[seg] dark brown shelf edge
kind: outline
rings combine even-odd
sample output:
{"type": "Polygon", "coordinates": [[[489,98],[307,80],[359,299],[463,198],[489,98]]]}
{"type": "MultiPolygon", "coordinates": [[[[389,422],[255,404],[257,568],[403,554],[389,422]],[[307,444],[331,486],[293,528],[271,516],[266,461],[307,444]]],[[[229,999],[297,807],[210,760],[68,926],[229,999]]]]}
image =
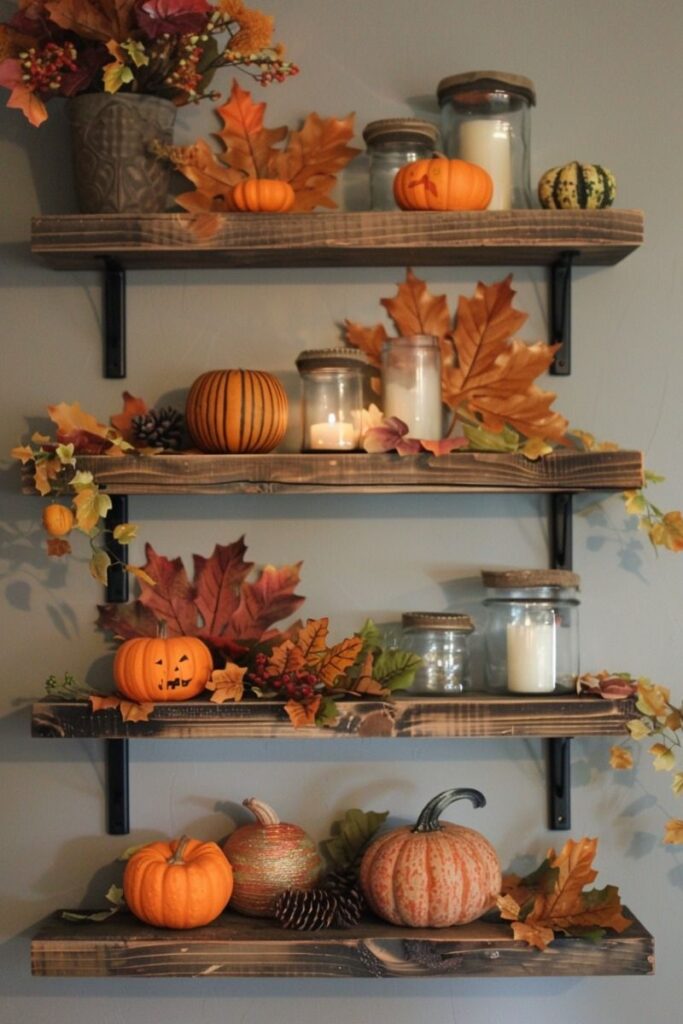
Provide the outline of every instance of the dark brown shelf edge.
{"type": "Polygon", "coordinates": [[[136,976],[141,977],[331,977],[338,978],[583,976],[590,975],[648,975],[654,972],[654,938],[627,910],[634,923],[623,933],[608,932],[598,944],[574,938],[557,938],[544,953],[514,939],[509,924],[488,919],[448,929],[410,929],[394,927],[375,920],[363,921],[353,929],[316,932],[291,932],[267,921],[242,918],[229,912],[207,927],[179,932],[147,927],[128,914],[118,915],[103,923],[79,925],[64,921],[57,913],[43,925],[32,941],[32,973],[39,976],[68,977],[136,976]]]}
{"type": "Polygon", "coordinates": [[[32,219],[31,251],[35,258],[55,269],[85,269],[101,266],[103,258],[112,258],[121,267],[155,269],[172,268],[415,265],[551,265],[563,252],[573,251],[575,264],[613,265],[634,251],[643,242],[643,214],[639,210],[526,210],[467,212],[318,212],[281,215],[239,214],[56,215],[32,219]]]}
{"type": "Polygon", "coordinates": [[[403,697],[391,702],[368,700],[346,700],[338,703],[339,716],[335,726],[294,729],[280,701],[246,700],[236,704],[217,704],[201,698],[186,702],[157,703],[147,722],[124,722],[117,708],[93,712],[88,702],[39,701],[32,705],[32,736],[43,738],[117,738],[258,739],[323,740],[363,738],[442,738],[614,736],[624,734],[627,721],[634,716],[633,701],[574,696],[520,697],[471,695],[439,698],[403,697]]]}
{"type": "MultiPolygon", "coordinates": [[[[394,454],[317,454],[207,455],[191,453],[172,455],[111,457],[103,456],[79,456],[77,468],[92,472],[99,485],[110,494],[198,493],[442,493],[468,493],[618,491],[640,488],[643,482],[643,458],[641,452],[619,450],[607,452],[556,452],[532,461],[519,454],[480,452],[459,452],[436,457],[428,454],[402,457],[394,454]]],[[[35,493],[28,470],[23,479],[25,493],[35,493]]]]}

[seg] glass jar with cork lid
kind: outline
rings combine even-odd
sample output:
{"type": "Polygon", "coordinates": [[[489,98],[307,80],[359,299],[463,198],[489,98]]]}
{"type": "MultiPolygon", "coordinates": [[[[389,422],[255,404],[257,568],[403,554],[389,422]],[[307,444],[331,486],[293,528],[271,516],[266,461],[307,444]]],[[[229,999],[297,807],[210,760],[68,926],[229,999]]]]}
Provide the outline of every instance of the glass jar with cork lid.
{"type": "Polygon", "coordinates": [[[368,360],[364,353],[354,348],[307,349],[297,356],[296,364],[302,383],[302,452],[351,452],[359,449],[365,378],[368,368],[368,360]]]}
{"type": "Polygon", "coordinates": [[[363,131],[363,137],[367,147],[369,162],[371,210],[391,210],[398,209],[393,190],[394,179],[399,169],[408,163],[431,158],[435,149],[439,131],[437,125],[419,119],[406,117],[377,120],[366,125],[363,131]]]}
{"type": "Polygon", "coordinates": [[[487,620],[485,632],[486,687],[495,692],[542,694],[574,691],[579,669],[579,576],[570,570],[537,570],[482,571],[482,581],[488,592],[484,604],[487,610],[487,620]]]}
{"type": "Polygon", "coordinates": [[[437,86],[438,101],[441,108],[441,125],[445,152],[449,157],[462,159],[485,168],[493,179],[494,189],[488,210],[527,209],[532,205],[530,182],[530,111],[536,100],[534,83],[524,76],[496,71],[471,71],[442,79],[437,86]]]}
{"type": "Polygon", "coordinates": [[[470,636],[474,629],[472,619],[467,615],[460,613],[409,612],[402,615],[402,647],[422,657],[422,663],[410,688],[399,692],[437,696],[446,696],[461,693],[469,683],[470,636]]]}

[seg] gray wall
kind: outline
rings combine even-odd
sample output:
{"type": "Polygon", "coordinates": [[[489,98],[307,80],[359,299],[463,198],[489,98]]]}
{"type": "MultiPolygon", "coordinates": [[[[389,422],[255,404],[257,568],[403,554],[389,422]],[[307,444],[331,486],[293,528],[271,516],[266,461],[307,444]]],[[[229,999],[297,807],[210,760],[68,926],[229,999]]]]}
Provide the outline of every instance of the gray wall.
{"type": "MultiPolygon", "coordinates": [[[[565,836],[546,831],[542,745],[539,741],[371,743],[146,742],[132,749],[132,835],[118,839],[104,833],[102,749],[97,742],[41,742],[28,738],[28,705],[49,673],[69,670],[95,684],[107,680],[112,654],[92,623],[100,589],[88,577],[84,552],[64,565],[45,558],[36,501],[19,495],[16,469],[2,472],[2,580],[5,665],[2,687],[2,905],[6,936],[1,959],[4,1024],[96,1020],[102,1024],[191,1021],[366,1022],[407,1024],[423,1016],[438,1022],[640,1022],[649,1011],[680,1013],[681,853],[660,843],[665,817],[680,815],[666,777],[654,776],[645,750],[637,773],[615,776],[607,766],[608,739],[574,742],[573,836],[599,835],[598,882],[619,884],[625,900],[657,935],[658,965],[656,978],[462,981],[199,981],[31,980],[28,941],[34,923],[56,908],[97,900],[117,871],[112,862],[125,846],[184,831],[216,839],[230,831],[242,797],[257,794],[321,839],[337,813],[355,804],[411,817],[433,793],[453,784],[479,787],[489,796],[487,810],[458,816],[491,837],[506,865],[527,866],[565,836]]],[[[663,507],[682,507],[683,485],[678,434],[683,353],[680,336],[681,259],[680,130],[682,16],[679,0],[576,0],[570,5],[553,0],[453,2],[271,0],[266,4],[301,71],[299,78],[257,94],[269,104],[269,124],[292,123],[313,108],[326,115],[356,111],[358,130],[369,120],[432,110],[435,85],[445,75],[475,68],[500,68],[528,75],[536,82],[539,103],[533,114],[533,182],[547,167],[575,158],[603,163],[617,173],[619,206],[645,210],[646,245],[616,268],[579,270],[574,278],[574,376],[556,381],[559,407],[575,425],[645,451],[648,466],[668,476],[655,495],[663,507]]],[[[304,561],[302,590],[309,616],[329,614],[340,637],[369,615],[386,622],[409,608],[455,609],[464,583],[484,566],[545,564],[547,553],[542,501],[532,497],[286,497],[136,498],[131,515],[159,551],[188,558],[245,534],[256,563],[304,561]]],[[[129,292],[129,388],[151,402],[182,393],[201,371],[230,364],[272,369],[296,385],[292,362],[301,348],[336,344],[343,317],[374,323],[401,272],[380,270],[131,273],[129,292]]],[[[30,129],[16,112],[0,109],[3,214],[1,304],[3,406],[2,453],[43,423],[47,403],[76,400],[102,417],[117,410],[123,385],[100,377],[100,282],[94,273],[55,273],[33,264],[27,252],[30,216],[74,210],[63,113],[56,103],[41,130],[30,129]]],[[[583,665],[627,670],[680,688],[682,556],[655,555],[614,498],[576,518],[575,566],[583,581],[583,665]]],[[[542,272],[522,268],[514,273],[520,307],[530,313],[525,340],[545,336],[547,296],[542,272]]],[[[506,268],[437,269],[424,272],[433,290],[446,292],[452,305],[477,282],[500,280],[506,268]]],[[[176,139],[186,142],[215,128],[210,109],[182,110],[176,139]]]]}

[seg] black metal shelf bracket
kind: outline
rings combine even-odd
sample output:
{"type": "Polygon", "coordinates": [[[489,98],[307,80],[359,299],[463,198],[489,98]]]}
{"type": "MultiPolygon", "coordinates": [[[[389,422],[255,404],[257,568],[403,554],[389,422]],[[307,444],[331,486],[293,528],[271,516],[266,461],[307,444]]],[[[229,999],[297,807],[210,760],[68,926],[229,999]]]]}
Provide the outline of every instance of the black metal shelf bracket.
{"type": "Polygon", "coordinates": [[[104,271],[103,316],[104,348],[104,377],[111,379],[120,379],[126,376],[126,272],[115,260],[109,258],[105,262],[104,271]]]}
{"type": "Polygon", "coordinates": [[[550,374],[563,376],[571,374],[571,289],[573,260],[579,253],[571,250],[562,253],[557,261],[550,266],[549,339],[552,344],[560,343],[561,347],[556,353],[550,368],[550,374]]]}
{"type": "MultiPolygon", "coordinates": [[[[548,802],[549,828],[553,830],[568,830],[571,826],[571,771],[570,764],[571,738],[549,738],[547,744],[548,802]]],[[[549,525],[549,541],[551,568],[571,570],[572,566],[573,534],[572,512],[573,494],[566,492],[559,492],[550,494],[549,525]]]]}
{"type": "MultiPolygon", "coordinates": [[[[118,835],[128,834],[130,830],[129,791],[129,741],[125,739],[107,739],[106,746],[107,830],[109,834],[118,835]]],[[[108,532],[108,548],[116,562],[109,567],[107,579],[106,601],[110,603],[122,603],[127,601],[129,596],[128,575],[124,567],[127,560],[127,547],[114,540],[108,532]]],[[[106,517],[105,524],[106,531],[113,531],[115,527],[128,521],[128,497],[123,495],[111,495],[112,506],[106,517]]]]}

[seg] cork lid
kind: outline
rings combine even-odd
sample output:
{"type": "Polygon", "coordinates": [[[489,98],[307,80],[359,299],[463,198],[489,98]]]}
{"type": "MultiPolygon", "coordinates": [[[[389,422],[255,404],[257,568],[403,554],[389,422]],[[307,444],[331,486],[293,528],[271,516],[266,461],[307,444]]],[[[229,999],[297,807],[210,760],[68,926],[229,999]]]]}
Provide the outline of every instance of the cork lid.
{"type": "Polygon", "coordinates": [[[416,629],[450,631],[465,633],[471,633],[474,629],[474,624],[470,616],[462,613],[407,612],[402,615],[402,629],[416,629]]]}
{"type": "Polygon", "coordinates": [[[440,106],[455,98],[456,103],[461,102],[486,105],[486,94],[492,92],[507,92],[525,99],[533,105],[537,104],[534,82],[527,77],[511,73],[486,70],[488,71],[473,71],[447,77],[438,82],[437,96],[440,106]]]}
{"type": "Polygon", "coordinates": [[[578,589],[580,585],[580,579],[579,575],[568,570],[551,569],[541,570],[534,569],[530,570],[517,569],[504,571],[482,571],[482,579],[484,586],[494,589],[498,588],[509,589],[543,587],[556,587],[564,589],[578,589]]]}
{"type": "Polygon", "coordinates": [[[369,145],[378,141],[390,141],[413,142],[434,146],[439,134],[438,126],[429,122],[414,118],[390,118],[371,122],[366,125],[362,133],[364,141],[369,145]]]}
{"type": "Polygon", "coordinates": [[[370,364],[365,353],[358,349],[350,347],[334,348],[304,350],[297,356],[296,365],[299,371],[304,370],[327,369],[346,367],[351,368],[362,369],[370,364]]]}

